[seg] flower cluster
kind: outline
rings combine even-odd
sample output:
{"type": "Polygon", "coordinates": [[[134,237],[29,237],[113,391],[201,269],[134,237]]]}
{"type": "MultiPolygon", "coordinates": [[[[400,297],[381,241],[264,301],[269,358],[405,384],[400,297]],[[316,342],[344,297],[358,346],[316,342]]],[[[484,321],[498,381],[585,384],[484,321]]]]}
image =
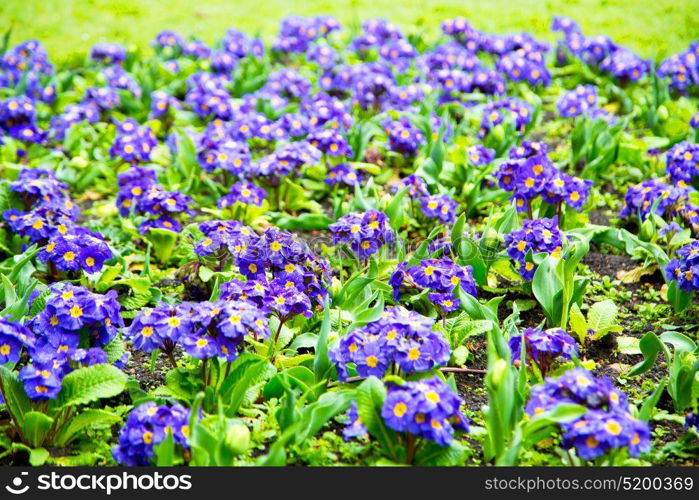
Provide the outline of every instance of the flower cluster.
{"type": "Polygon", "coordinates": [[[423,196],[421,199],[421,208],[423,213],[426,217],[438,219],[444,223],[451,223],[457,218],[455,213],[458,206],[458,203],[445,194],[438,194],[436,195],[423,196]]]}
{"type": "MultiPolygon", "coordinates": [[[[240,272],[249,281],[241,283],[234,280],[221,287],[222,298],[248,300],[253,300],[259,308],[272,311],[282,319],[299,314],[310,316],[312,303],[323,306],[328,293],[326,286],[329,276],[328,262],[316,256],[303,241],[291,233],[273,228],[269,228],[260,236],[237,221],[208,221],[200,225],[200,229],[206,237],[197,243],[195,250],[198,254],[204,256],[223,249],[233,258],[236,266],[240,272]]],[[[223,259],[228,257],[219,255],[223,259]]]]}
{"type": "Polygon", "coordinates": [[[0,130],[5,132],[9,136],[15,139],[28,142],[37,143],[43,142],[46,137],[46,132],[39,129],[37,125],[37,118],[36,105],[33,98],[25,96],[10,97],[0,102],[0,130]]]}
{"type": "Polygon", "coordinates": [[[126,49],[122,46],[115,43],[99,43],[93,45],[90,52],[90,59],[96,62],[102,63],[106,65],[119,64],[123,63],[126,59],[127,53],[126,49]]]}
{"type": "Polygon", "coordinates": [[[3,213],[3,217],[16,234],[27,237],[33,242],[45,241],[57,232],[64,231],[79,216],[79,210],[66,193],[67,186],[58,180],[51,170],[37,168],[21,170],[16,181],[10,182],[10,190],[18,194],[24,205],[31,209],[25,212],[15,209],[8,210],[3,213]]]}
{"type": "Polygon", "coordinates": [[[408,433],[435,442],[441,446],[447,446],[453,441],[454,430],[468,431],[468,421],[460,410],[462,399],[446,384],[437,377],[433,377],[413,382],[406,382],[401,385],[389,384],[381,415],[387,426],[396,431],[408,433]]]}
{"type": "Polygon", "coordinates": [[[579,210],[586,203],[593,182],[569,175],[558,170],[548,158],[546,144],[524,141],[521,146],[513,148],[510,152],[509,159],[502,163],[494,173],[500,188],[512,193],[511,197],[519,213],[528,210],[532,201],[538,197],[552,205],[564,203],[574,209],[579,210]]]}
{"type": "Polygon", "coordinates": [[[473,296],[477,295],[476,285],[472,273],[472,266],[460,266],[447,257],[436,259],[426,259],[415,265],[407,267],[407,263],[400,263],[389,279],[389,283],[392,287],[394,300],[400,301],[401,287],[406,279],[410,280],[411,284],[417,287],[430,290],[428,297],[430,301],[437,305],[446,313],[452,312],[458,309],[461,303],[459,298],[455,296],[454,291],[459,286],[467,293],[473,296]]]}
{"type": "Polygon", "coordinates": [[[27,213],[12,208],[2,215],[13,230],[19,235],[28,237],[32,241],[44,245],[37,256],[40,261],[53,265],[59,270],[64,272],[82,270],[88,273],[93,273],[102,269],[104,263],[113,257],[111,250],[100,234],[92,232],[75,224],[80,212],[78,208],[65,192],[66,186],[57,180],[53,172],[43,169],[25,169],[20,172],[18,179],[10,184],[10,189],[18,193],[24,203],[32,208],[27,213]]]}
{"type": "Polygon", "coordinates": [[[344,440],[349,441],[352,439],[362,439],[368,437],[368,431],[360,419],[356,402],[353,401],[350,406],[345,415],[345,419],[343,433],[344,440]]]}
{"type": "Polygon", "coordinates": [[[699,144],[694,144],[684,141],[675,145],[667,152],[666,161],[666,171],[674,183],[678,184],[682,182],[686,184],[691,184],[695,178],[699,178],[699,144]]]}
{"type": "Polygon", "coordinates": [[[579,85],[573,90],[563,93],[558,100],[556,104],[560,115],[566,118],[575,117],[583,114],[595,108],[598,99],[597,88],[592,85],[579,85]]]}
{"type": "Polygon", "coordinates": [[[177,403],[171,406],[165,405],[158,406],[155,402],[150,401],[140,405],[131,411],[126,422],[120,431],[117,445],[113,447],[112,452],[115,461],[123,465],[131,467],[149,465],[155,454],[154,446],[162,442],[168,435],[172,435],[175,444],[185,449],[189,449],[188,440],[190,433],[189,423],[191,411],[177,403]]]}
{"type": "Polygon", "coordinates": [[[534,362],[538,367],[543,377],[547,374],[552,364],[558,359],[571,359],[578,356],[578,349],[576,341],[566,332],[562,329],[558,328],[553,328],[545,330],[538,328],[526,328],[521,334],[512,336],[509,340],[508,344],[512,353],[512,362],[521,361],[521,354],[522,342],[525,343],[526,356],[534,362]]]}
{"type": "Polygon", "coordinates": [[[495,158],[495,151],[491,149],[487,148],[480,144],[473,146],[469,147],[466,152],[468,160],[472,166],[481,166],[486,165],[492,162],[495,158]]]}
{"type": "Polygon", "coordinates": [[[340,24],[333,16],[318,16],[311,18],[305,18],[297,16],[290,16],[285,18],[282,22],[279,34],[273,45],[273,49],[285,53],[306,52],[310,46],[312,42],[325,37],[331,33],[340,29],[340,24]]]}
{"type": "Polygon", "coordinates": [[[152,228],[156,228],[179,232],[181,228],[180,223],[174,218],[190,212],[191,198],[178,192],[169,192],[162,188],[157,182],[155,171],[149,168],[133,166],[118,175],[119,190],[116,201],[120,215],[124,217],[130,214],[147,216],[148,218],[139,225],[139,232],[146,235],[152,228]]]}
{"type": "Polygon", "coordinates": [[[125,162],[133,164],[150,162],[151,153],[156,145],[157,147],[157,139],[153,131],[148,126],[139,126],[135,120],[131,119],[127,119],[117,125],[117,134],[110,149],[110,155],[114,158],[119,157],[125,162]]]}
{"type": "Polygon", "coordinates": [[[402,117],[397,120],[389,120],[383,124],[384,129],[388,137],[390,149],[395,152],[408,156],[416,154],[421,145],[425,144],[426,140],[422,132],[406,117],[402,117]]]}
{"type": "Polygon", "coordinates": [[[265,313],[251,302],[240,300],[219,300],[214,302],[184,303],[174,306],[163,304],[151,309],[141,311],[125,331],[126,338],[131,340],[135,348],[148,352],[160,349],[170,354],[178,343],[191,357],[202,359],[221,357],[230,362],[236,359],[247,334],[258,340],[268,337],[268,327],[265,313]]]}
{"type": "Polygon", "coordinates": [[[307,139],[313,147],[330,157],[348,157],[352,155],[352,150],[347,141],[344,135],[332,128],[330,129],[318,129],[313,131],[308,135],[307,139]]]}
{"type": "Polygon", "coordinates": [[[558,218],[542,218],[531,220],[525,219],[522,224],[522,229],[513,231],[505,236],[505,243],[509,257],[513,260],[523,279],[527,281],[532,280],[537,267],[528,256],[531,251],[532,255],[544,253],[559,257],[563,245],[564,235],[558,227],[558,218]]]}
{"type": "Polygon", "coordinates": [[[562,425],[564,433],[562,443],[564,448],[574,448],[579,456],[584,459],[593,459],[602,455],[610,449],[627,448],[630,455],[637,456],[650,449],[650,431],[647,423],[641,421],[632,416],[627,398],[622,392],[616,389],[607,377],[595,378],[586,369],[576,368],[566,372],[556,379],[547,378],[544,383],[532,388],[526,410],[529,415],[536,415],[552,409],[562,403],[577,404],[585,406],[588,410],[582,417],[562,425]]]}
{"type": "Polygon", "coordinates": [[[690,89],[695,88],[699,83],[699,42],[693,42],[685,51],[674,55],[662,61],[657,70],[657,74],[662,78],[669,78],[670,88],[679,93],[685,93],[690,89]]]}
{"type": "Polygon", "coordinates": [[[69,373],[77,366],[107,362],[107,354],[100,348],[105,346],[116,337],[118,330],[123,324],[120,312],[120,305],[116,299],[116,293],[111,291],[104,295],[93,293],[84,288],[63,283],[53,285],[49,288],[50,292],[46,297],[44,308],[28,325],[33,333],[22,331],[18,335],[23,341],[29,352],[30,362],[19,371],[19,379],[23,382],[26,393],[33,400],[54,399],[60,391],[63,377],[69,373]]]}
{"type": "Polygon", "coordinates": [[[106,261],[112,259],[113,255],[111,250],[102,236],[87,229],[79,227],[71,227],[64,230],[60,228],[50,237],[46,246],[41,249],[37,256],[40,261],[53,263],[58,270],[66,272],[82,270],[89,274],[100,271],[106,261]]]}
{"type": "Polygon", "coordinates": [[[328,171],[325,179],[325,183],[331,186],[342,184],[352,187],[360,183],[363,179],[363,174],[361,171],[354,168],[349,163],[341,163],[327,170],[328,171]]]}
{"type": "Polygon", "coordinates": [[[248,247],[254,244],[257,237],[251,229],[240,222],[235,220],[213,220],[204,222],[199,225],[199,230],[203,233],[204,238],[198,241],[195,246],[195,251],[197,255],[202,256],[210,255],[222,249],[227,251],[229,255],[236,257],[240,256],[248,247]]]}
{"type": "Polygon", "coordinates": [[[505,74],[512,81],[525,81],[531,85],[537,85],[548,86],[551,82],[551,75],[546,67],[544,57],[542,53],[536,51],[528,52],[523,49],[518,49],[502,56],[497,63],[498,70],[505,74]]]}
{"type": "Polygon", "coordinates": [[[562,32],[564,36],[563,45],[568,52],[579,58],[587,64],[614,77],[623,83],[640,81],[649,72],[650,68],[649,62],[641,58],[629,49],[615,43],[608,37],[600,35],[592,37],[588,37],[583,34],[578,24],[569,20],[564,28],[560,23],[555,24],[555,29],[562,32]]]}
{"type": "Polygon", "coordinates": [[[667,184],[659,179],[649,179],[637,185],[629,187],[624,198],[624,206],[618,215],[621,219],[633,216],[638,216],[642,222],[653,212],[657,215],[671,218],[686,209],[693,210],[693,205],[688,202],[690,190],[687,186],[667,184]]]}
{"type": "Polygon", "coordinates": [[[675,257],[665,266],[665,274],[669,280],[676,281],[678,288],[689,293],[699,289],[699,241],[693,241],[676,250],[675,257]]]}
{"type": "Polygon", "coordinates": [[[489,102],[483,108],[481,121],[478,134],[478,138],[483,138],[495,127],[501,124],[507,120],[513,120],[516,131],[523,131],[526,125],[530,123],[532,119],[533,108],[527,102],[514,98],[506,98],[501,100],[489,102]]]}
{"type": "Polygon", "coordinates": [[[330,358],[336,365],[339,378],[344,381],[349,377],[350,364],[354,364],[354,369],[359,376],[366,377],[370,376],[383,377],[393,364],[405,374],[427,371],[448,361],[450,354],[449,345],[442,334],[432,329],[434,320],[402,307],[392,307],[385,310],[381,318],[340,338],[339,342],[329,353],[330,358]]]}
{"type": "Polygon", "coordinates": [[[229,189],[229,193],[219,199],[217,204],[219,208],[229,207],[239,203],[243,205],[251,205],[259,207],[261,206],[266,196],[266,191],[262,188],[257,186],[251,182],[244,181],[240,181],[233,184],[229,189]]]}
{"type": "Polygon", "coordinates": [[[388,219],[384,213],[374,210],[368,210],[363,213],[354,213],[343,216],[329,227],[333,235],[334,244],[345,242],[349,243],[350,247],[360,259],[364,259],[376,253],[385,244],[392,244],[394,240],[394,233],[388,223],[388,219]]]}

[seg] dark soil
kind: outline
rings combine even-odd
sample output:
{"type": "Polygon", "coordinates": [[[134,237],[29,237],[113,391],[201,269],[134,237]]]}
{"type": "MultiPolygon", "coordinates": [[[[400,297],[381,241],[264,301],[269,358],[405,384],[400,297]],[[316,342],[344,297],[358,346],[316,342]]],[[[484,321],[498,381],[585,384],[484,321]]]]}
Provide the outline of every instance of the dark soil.
{"type": "MultiPolygon", "coordinates": [[[[150,354],[134,349],[131,345],[127,345],[127,350],[131,353],[131,357],[124,371],[127,375],[135,377],[143,391],[151,391],[165,384],[165,377],[168,371],[173,368],[165,355],[161,353],[156,360],[153,370],[151,372],[151,358],[150,354]]],[[[174,356],[176,360],[180,358],[183,352],[180,346],[176,346],[174,352],[174,356]]]]}

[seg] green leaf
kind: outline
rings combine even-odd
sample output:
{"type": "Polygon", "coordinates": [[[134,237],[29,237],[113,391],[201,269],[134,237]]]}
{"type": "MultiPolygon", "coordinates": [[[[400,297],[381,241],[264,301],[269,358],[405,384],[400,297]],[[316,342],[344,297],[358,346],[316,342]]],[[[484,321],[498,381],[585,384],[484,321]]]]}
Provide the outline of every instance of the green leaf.
{"type": "Polygon", "coordinates": [[[330,360],[328,356],[328,338],[331,326],[330,317],[330,300],[326,300],[324,307],[323,316],[317,342],[315,349],[315,355],[313,364],[313,368],[316,384],[328,377],[328,372],[332,369],[334,365],[330,360]]]}
{"type": "Polygon", "coordinates": [[[637,355],[642,353],[639,346],[640,342],[639,338],[628,336],[617,336],[616,339],[619,352],[626,355],[637,355]]]}
{"type": "Polygon", "coordinates": [[[62,388],[53,407],[62,408],[86,404],[99,399],[113,397],[121,393],[126,387],[127,376],[116,367],[106,364],[99,364],[80,368],[65,376],[62,382],[62,388]]]}
{"type": "Polygon", "coordinates": [[[399,460],[397,445],[398,441],[395,432],[387,427],[384,422],[381,413],[386,395],[386,389],[383,383],[377,378],[372,376],[366,379],[357,389],[356,400],[359,417],[365,426],[368,432],[378,441],[385,452],[392,460],[399,460]]]}
{"type": "Polygon", "coordinates": [[[10,410],[13,416],[16,420],[16,425],[22,429],[24,422],[24,415],[32,410],[32,404],[24,389],[24,385],[17,377],[15,373],[0,365],[0,378],[1,376],[4,389],[5,403],[10,410]]]}
{"type": "Polygon", "coordinates": [[[265,399],[276,398],[281,398],[284,391],[283,380],[291,387],[295,387],[301,390],[302,393],[309,391],[316,381],[314,373],[308,368],[304,366],[294,366],[274,375],[265,386],[263,390],[263,396],[265,399]]]}
{"type": "Polygon", "coordinates": [[[146,237],[153,246],[153,251],[158,261],[164,264],[170,259],[175,249],[178,239],[178,233],[166,229],[156,228],[151,228],[146,235],[146,237]]]}
{"type": "Polygon", "coordinates": [[[176,464],[174,437],[171,432],[168,432],[164,440],[154,446],[153,450],[155,455],[155,465],[158,467],[170,467],[176,464]]]}
{"type": "Polygon", "coordinates": [[[584,316],[580,310],[577,304],[574,303],[571,307],[569,314],[569,323],[572,330],[577,336],[581,344],[584,344],[587,336],[588,326],[584,316]]]}
{"type": "Polygon", "coordinates": [[[55,441],[56,446],[65,446],[78,437],[78,435],[88,429],[97,428],[105,428],[121,421],[121,417],[112,413],[98,409],[87,409],[69,420],[67,424],[62,427],[55,441]]]}
{"type": "Polygon", "coordinates": [[[39,467],[45,464],[50,456],[49,452],[45,448],[42,447],[38,448],[34,448],[30,450],[29,455],[29,462],[31,466],[35,467],[39,467]]]}
{"type": "Polygon", "coordinates": [[[652,394],[643,404],[639,412],[638,417],[641,420],[647,422],[651,419],[652,411],[654,409],[667,385],[667,380],[663,379],[660,383],[656,388],[652,394]]]}
{"type": "Polygon", "coordinates": [[[329,225],[335,221],[323,214],[305,213],[296,216],[292,216],[285,214],[283,214],[274,221],[279,228],[290,230],[322,230],[327,229],[329,225]]]}
{"type": "Polygon", "coordinates": [[[613,329],[616,325],[616,317],[618,312],[618,308],[612,300],[607,299],[603,301],[593,304],[588,312],[587,318],[588,328],[594,331],[593,339],[599,339],[613,329]]]}
{"type": "Polygon", "coordinates": [[[44,442],[44,440],[53,423],[53,419],[43,413],[35,411],[29,411],[24,416],[23,433],[29,445],[34,448],[40,447],[44,442]]]}
{"type": "Polygon", "coordinates": [[[694,352],[697,348],[696,343],[688,337],[678,332],[669,331],[660,335],[660,340],[665,343],[673,345],[676,351],[681,351],[694,352]]]}
{"type": "Polygon", "coordinates": [[[275,373],[276,369],[266,360],[260,359],[256,359],[243,365],[232,371],[224,381],[221,390],[222,397],[225,407],[225,416],[230,417],[235,416],[244,402],[247,391],[257,384],[263,379],[268,377],[275,373]]]}
{"type": "Polygon", "coordinates": [[[660,352],[665,352],[669,360],[671,358],[667,349],[658,336],[654,332],[649,332],[643,336],[639,343],[639,347],[644,357],[644,360],[636,365],[629,371],[628,376],[636,376],[646,372],[652,368],[660,352]]]}
{"type": "Polygon", "coordinates": [[[104,350],[107,355],[107,363],[112,364],[119,360],[124,354],[126,351],[125,346],[120,333],[116,337],[109,342],[104,348],[104,350]]]}
{"type": "Polygon", "coordinates": [[[40,312],[44,310],[47,299],[52,295],[52,291],[47,287],[35,298],[29,311],[29,316],[33,318],[40,312]]]}
{"type": "Polygon", "coordinates": [[[406,187],[394,195],[392,200],[384,211],[385,215],[388,217],[391,228],[398,233],[402,224],[403,214],[401,209],[403,200],[410,188],[406,187]]]}

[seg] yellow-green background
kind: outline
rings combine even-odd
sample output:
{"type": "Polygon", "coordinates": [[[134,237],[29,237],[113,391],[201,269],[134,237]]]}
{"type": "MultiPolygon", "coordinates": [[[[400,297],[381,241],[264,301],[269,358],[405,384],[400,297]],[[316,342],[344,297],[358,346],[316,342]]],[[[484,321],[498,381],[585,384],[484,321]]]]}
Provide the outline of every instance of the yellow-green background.
{"type": "Polygon", "coordinates": [[[13,28],[12,42],[16,43],[27,38],[37,38],[46,45],[52,58],[57,61],[81,57],[94,42],[107,41],[146,46],[158,31],[169,28],[186,35],[192,34],[212,43],[230,26],[251,33],[260,33],[269,38],[275,33],[280,19],[290,14],[304,15],[333,14],[347,25],[372,17],[385,17],[404,27],[436,34],[439,22],[446,18],[464,14],[479,29],[495,32],[527,31],[551,40],[548,28],[553,14],[569,15],[580,22],[586,34],[606,34],[647,57],[661,58],[684,49],[693,40],[699,38],[699,0],[439,0],[435,1],[343,0],[311,1],[255,0],[0,0],[0,29],[13,28]]]}

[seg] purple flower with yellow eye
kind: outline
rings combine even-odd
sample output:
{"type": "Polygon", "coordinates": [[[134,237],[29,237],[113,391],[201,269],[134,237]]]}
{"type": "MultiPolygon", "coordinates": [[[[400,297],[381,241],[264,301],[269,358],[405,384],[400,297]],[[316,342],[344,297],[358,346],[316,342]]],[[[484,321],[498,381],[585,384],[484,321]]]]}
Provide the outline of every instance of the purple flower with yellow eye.
{"type": "Polygon", "coordinates": [[[561,403],[582,405],[588,409],[583,416],[572,421],[560,424],[563,432],[562,447],[566,449],[574,448],[580,458],[588,460],[604,455],[611,449],[624,448],[634,457],[651,450],[650,431],[647,423],[637,419],[631,413],[629,404],[625,395],[614,387],[607,377],[596,378],[584,368],[574,368],[555,379],[548,376],[543,383],[532,388],[529,401],[526,406],[526,412],[533,416],[552,410],[561,403]]]}
{"type": "Polygon", "coordinates": [[[20,370],[18,376],[19,380],[24,384],[24,389],[28,397],[34,401],[39,401],[56,398],[61,389],[63,374],[61,369],[56,367],[52,360],[45,363],[34,362],[27,365],[20,370]]]}
{"type": "Polygon", "coordinates": [[[477,145],[469,147],[466,151],[467,158],[470,164],[475,166],[479,166],[486,165],[490,163],[494,160],[495,156],[495,151],[491,149],[484,147],[483,145],[477,144],[477,145]]]}
{"type": "Polygon", "coordinates": [[[401,385],[389,384],[381,415],[387,426],[396,431],[409,433],[428,440],[434,441],[442,447],[447,446],[452,442],[454,430],[468,431],[468,421],[460,410],[462,399],[446,384],[437,377],[433,377],[412,382],[406,382],[401,385]]]}
{"type": "Polygon", "coordinates": [[[336,222],[330,225],[329,228],[333,234],[333,240],[334,244],[346,242],[359,258],[366,258],[377,252],[379,248],[386,244],[392,244],[394,240],[394,233],[388,222],[388,219],[384,213],[374,210],[369,210],[364,213],[354,213],[343,216],[336,222]]]}
{"type": "Polygon", "coordinates": [[[513,261],[523,279],[528,282],[532,280],[537,267],[532,261],[527,259],[528,253],[534,254],[545,253],[556,256],[560,256],[564,238],[563,234],[558,227],[558,220],[556,216],[552,219],[544,218],[532,220],[523,220],[522,229],[513,231],[505,236],[505,242],[508,254],[513,261]]]}
{"type": "Polygon", "coordinates": [[[513,335],[509,340],[508,344],[512,353],[512,362],[520,361],[521,344],[524,340],[527,358],[532,360],[538,366],[542,376],[546,376],[552,364],[558,359],[570,359],[578,356],[578,348],[575,340],[563,330],[559,328],[544,330],[540,328],[527,328],[519,335],[513,335]]]}
{"type": "Polygon", "coordinates": [[[664,270],[666,278],[671,281],[676,281],[677,287],[688,293],[699,290],[699,241],[693,241],[677,249],[674,258],[669,261],[664,270]]]}
{"type": "Polygon", "coordinates": [[[383,125],[388,136],[390,149],[393,151],[406,155],[412,155],[416,154],[421,145],[425,144],[426,140],[422,132],[406,117],[393,121],[389,121],[383,125]]]}
{"type": "Polygon", "coordinates": [[[527,124],[532,120],[532,116],[533,108],[527,102],[514,98],[509,97],[501,100],[489,102],[483,107],[481,123],[478,134],[479,139],[485,137],[494,128],[502,123],[506,120],[511,120],[518,131],[522,131],[527,124]]]}
{"type": "Polygon", "coordinates": [[[346,137],[334,129],[320,129],[311,132],[307,138],[311,145],[323,153],[331,157],[350,156],[352,155],[352,150],[348,143],[346,137]]]}
{"type": "Polygon", "coordinates": [[[232,220],[213,220],[204,222],[199,225],[199,230],[204,234],[204,238],[198,241],[195,246],[195,252],[197,255],[204,256],[212,254],[222,248],[226,249],[230,255],[237,257],[243,255],[248,248],[254,245],[258,238],[256,234],[248,227],[243,225],[240,221],[232,220]]]}
{"type": "Polygon", "coordinates": [[[445,313],[453,312],[460,307],[461,302],[454,293],[455,289],[459,286],[465,292],[473,296],[477,296],[477,290],[471,266],[460,266],[447,257],[443,257],[439,259],[426,259],[417,264],[407,268],[405,263],[400,264],[388,282],[392,286],[395,300],[400,300],[400,288],[404,280],[408,277],[417,287],[424,288],[429,290],[428,298],[445,313]]]}
{"type": "Polygon", "coordinates": [[[592,85],[579,85],[573,90],[567,92],[561,95],[556,104],[560,115],[565,118],[575,117],[585,113],[594,108],[597,104],[597,88],[592,85]]]}
{"type": "Polygon", "coordinates": [[[345,414],[345,420],[343,432],[344,441],[349,441],[352,439],[366,439],[368,436],[368,432],[361,420],[358,413],[356,402],[353,401],[350,407],[345,414]]]}
{"type": "Polygon", "coordinates": [[[218,204],[219,208],[223,208],[234,205],[236,203],[240,203],[244,205],[253,205],[258,207],[262,206],[263,201],[266,196],[266,191],[262,188],[257,186],[251,182],[240,181],[233,184],[229,190],[229,193],[219,199],[218,204]]]}
{"type": "Polygon", "coordinates": [[[113,158],[118,157],[122,158],[125,162],[134,164],[139,163],[144,163],[150,161],[151,154],[153,150],[158,143],[154,133],[148,126],[139,126],[133,119],[128,119],[117,125],[117,135],[110,149],[110,156],[113,158]]]}
{"type": "Polygon", "coordinates": [[[380,319],[354,330],[339,339],[337,344],[330,349],[329,356],[336,365],[340,380],[346,380],[351,366],[355,367],[356,372],[362,377],[371,376],[383,377],[392,364],[406,374],[427,371],[448,361],[450,354],[449,344],[441,333],[432,330],[434,320],[400,307],[393,307],[385,310],[380,319]]]}
{"type": "Polygon", "coordinates": [[[618,215],[620,218],[639,217],[642,222],[653,212],[657,215],[671,219],[687,204],[692,189],[681,182],[674,184],[667,184],[659,179],[649,179],[639,184],[629,187],[624,197],[624,206],[618,215]]]}
{"type": "Polygon", "coordinates": [[[159,306],[149,309],[143,309],[134,319],[131,325],[124,330],[125,338],[133,342],[134,347],[147,352],[151,352],[156,349],[161,349],[167,352],[171,352],[175,345],[180,342],[181,337],[191,334],[194,326],[192,320],[191,308],[186,303],[175,306],[160,304],[159,306]]]}
{"type": "Polygon", "coordinates": [[[426,182],[422,178],[415,174],[411,174],[390,186],[393,193],[397,193],[408,187],[407,195],[414,199],[429,195],[426,182]]]}
{"type": "Polygon", "coordinates": [[[307,53],[307,60],[315,63],[323,69],[327,69],[333,67],[339,59],[336,49],[328,45],[322,44],[318,44],[310,47],[307,53]]]}
{"type": "Polygon", "coordinates": [[[180,109],[180,104],[179,100],[163,91],[155,91],[150,94],[151,102],[151,106],[150,117],[155,118],[159,118],[167,114],[171,110],[176,110],[180,109]]]}
{"type": "Polygon", "coordinates": [[[190,434],[189,424],[191,411],[177,403],[171,406],[165,405],[157,406],[155,402],[150,401],[140,405],[132,410],[126,422],[120,431],[117,445],[112,448],[112,454],[116,462],[129,467],[150,465],[155,454],[154,447],[162,442],[168,435],[172,435],[175,444],[178,448],[189,449],[188,439],[190,434]]]}
{"type": "Polygon", "coordinates": [[[565,203],[572,208],[579,211],[588,200],[593,181],[571,176],[565,173],[559,172],[546,185],[545,191],[541,193],[542,198],[548,203],[554,205],[560,203],[565,203]]]}
{"type": "Polygon", "coordinates": [[[294,283],[289,281],[283,282],[279,280],[274,280],[270,283],[269,294],[264,299],[265,306],[276,313],[281,318],[287,318],[301,314],[307,317],[312,317],[311,306],[311,302],[308,296],[297,288],[294,283]]]}
{"type": "Polygon", "coordinates": [[[667,152],[666,159],[666,171],[676,185],[683,181],[686,184],[691,184],[695,177],[699,177],[699,144],[693,144],[687,141],[675,145],[667,152]]]}
{"type": "Polygon", "coordinates": [[[121,64],[126,58],[126,49],[121,45],[114,43],[99,43],[92,46],[90,53],[90,58],[94,61],[103,63],[108,65],[113,64],[121,64]]]}
{"type": "Polygon", "coordinates": [[[16,322],[6,318],[0,318],[0,364],[13,363],[19,361],[22,348],[25,345],[32,345],[34,341],[34,336],[30,330],[24,326],[16,322]]]}
{"type": "Polygon", "coordinates": [[[441,293],[437,292],[428,293],[428,297],[430,301],[438,306],[445,313],[450,313],[455,311],[460,308],[461,302],[453,293],[449,292],[445,292],[441,293]]]}
{"type": "Polygon", "coordinates": [[[458,203],[450,198],[448,195],[440,194],[442,195],[436,195],[424,196],[421,200],[421,207],[424,215],[429,218],[436,218],[445,223],[453,222],[456,218],[455,213],[458,203]]]}
{"type": "Polygon", "coordinates": [[[364,176],[362,172],[353,168],[349,163],[341,163],[328,170],[325,180],[325,183],[331,186],[338,184],[343,184],[352,187],[358,184],[360,184],[364,176]]]}
{"type": "Polygon", "coordinates": [[[508,53],[502,56],[497,63],[497,69],[508,77],[512,82],[525,81],[532,85],[539,85],[548,86],[551,81],[551,75],[544,63],[543,59],[538,52],[532,53],[528,53],[522,49],[519,49],[508,53]]]}
{"type": "Polygon", "coordinates": [[[86,89],[82,104],[93,106],[102,113],[110,111],[118,107],[121,103],[121,99],[116,89],[111,87],[91,87],[86,89]]]}

